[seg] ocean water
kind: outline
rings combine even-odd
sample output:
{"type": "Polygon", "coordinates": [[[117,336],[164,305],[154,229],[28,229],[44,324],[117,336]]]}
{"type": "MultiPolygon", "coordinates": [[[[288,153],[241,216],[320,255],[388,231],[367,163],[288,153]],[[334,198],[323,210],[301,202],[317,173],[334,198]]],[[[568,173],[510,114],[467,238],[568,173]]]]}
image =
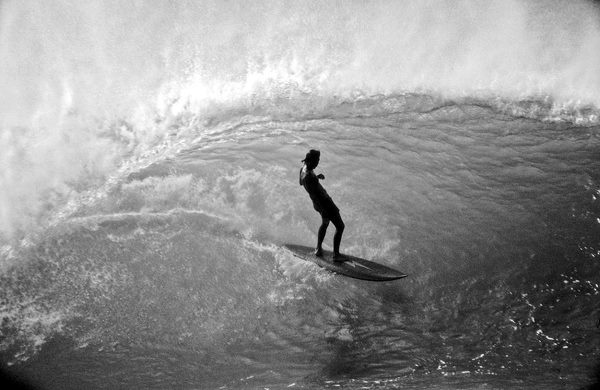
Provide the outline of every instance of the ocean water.
{"type": "MultiPolygon", "coordinates": [[[[3,371],[39,389],[280,389],[284,388],[413,389],[587,389],[599,382],[600,348],[600,12],[597,3],[581,1],[473,1],[139,2],[5,1],[0,4],[0,264],[0,359],[3,371]],[[374,283],[333,275],[311,263],[300,261],[281,246],[287,242],[314,246],[320,219],[296,177],[306,151],[320,148],[323,184],[339,207],[346,226],[341,251],[380,262],[410,274],[401,281],[374,283]]],[[[331,248],[332,226],[324,243],[331,248]]]]}

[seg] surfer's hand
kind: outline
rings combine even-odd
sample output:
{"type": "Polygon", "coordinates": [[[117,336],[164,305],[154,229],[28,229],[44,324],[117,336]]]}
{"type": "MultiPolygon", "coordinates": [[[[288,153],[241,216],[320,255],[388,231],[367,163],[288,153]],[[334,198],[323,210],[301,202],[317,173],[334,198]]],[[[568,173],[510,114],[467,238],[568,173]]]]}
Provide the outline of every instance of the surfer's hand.
{"type": "Polygon", "coordinates": [[[326,179],[324,178],[326,177],[322,174],[318,174],[320,175],[317,175],[317,179],[318,178],[322,180],[326,179]]]}

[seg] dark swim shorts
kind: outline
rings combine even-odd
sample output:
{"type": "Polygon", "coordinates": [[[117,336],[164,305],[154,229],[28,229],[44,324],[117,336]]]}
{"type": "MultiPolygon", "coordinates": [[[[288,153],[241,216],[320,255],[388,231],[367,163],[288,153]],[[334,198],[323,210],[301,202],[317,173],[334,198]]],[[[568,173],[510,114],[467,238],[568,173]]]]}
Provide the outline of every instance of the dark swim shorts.
{"type": "Polygon", "coordinates": [[[313,204],[316,211],[320,213],[322,217],[329,220],[333,220],[337,218],[340,218],[339,209],[331,199],[328,199],[323,205],[319,205],[313,204]]]}

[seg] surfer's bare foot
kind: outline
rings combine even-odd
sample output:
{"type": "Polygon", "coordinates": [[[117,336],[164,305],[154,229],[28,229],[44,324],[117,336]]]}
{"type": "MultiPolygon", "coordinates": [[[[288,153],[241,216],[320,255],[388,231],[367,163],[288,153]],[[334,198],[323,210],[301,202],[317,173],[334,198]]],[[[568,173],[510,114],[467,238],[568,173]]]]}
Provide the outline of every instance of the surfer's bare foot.
{"type": "Polygon", "coordinates": [[[344,255],[340,253],[337,253],[333,255],[333,261],[336,262],[343,262],[348,260],[348,258],[344,255]]]}
{"type": "Polygon", "coordinates": [[[315,250],[314,255],[318,257],[323,257],[323,250],[320,248],[319,248],[315,250]]]}

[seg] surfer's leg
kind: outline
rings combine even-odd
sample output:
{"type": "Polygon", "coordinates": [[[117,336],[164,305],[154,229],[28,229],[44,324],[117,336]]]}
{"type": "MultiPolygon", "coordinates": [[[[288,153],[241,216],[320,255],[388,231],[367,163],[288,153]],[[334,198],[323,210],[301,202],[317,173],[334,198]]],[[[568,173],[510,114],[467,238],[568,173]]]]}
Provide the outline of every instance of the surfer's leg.
{"type": "Polygon", "coordinates": [[[345,225],[338,212],[331,220],[335,226],[336,230],[334,237],[334,257],[342,258],[344,256],[341,256],[339,249],[345,225]]]}
{"type": "Polygon", "coordinates": [[[319,229],[318,234],[318,242],[317,247],[315,253],[316,256],[322,256],[323,252],[322,247],[322,243],[325,237],[326,233],[329,223],[329,219],[322,217],[322,223],[319,229]]]}

